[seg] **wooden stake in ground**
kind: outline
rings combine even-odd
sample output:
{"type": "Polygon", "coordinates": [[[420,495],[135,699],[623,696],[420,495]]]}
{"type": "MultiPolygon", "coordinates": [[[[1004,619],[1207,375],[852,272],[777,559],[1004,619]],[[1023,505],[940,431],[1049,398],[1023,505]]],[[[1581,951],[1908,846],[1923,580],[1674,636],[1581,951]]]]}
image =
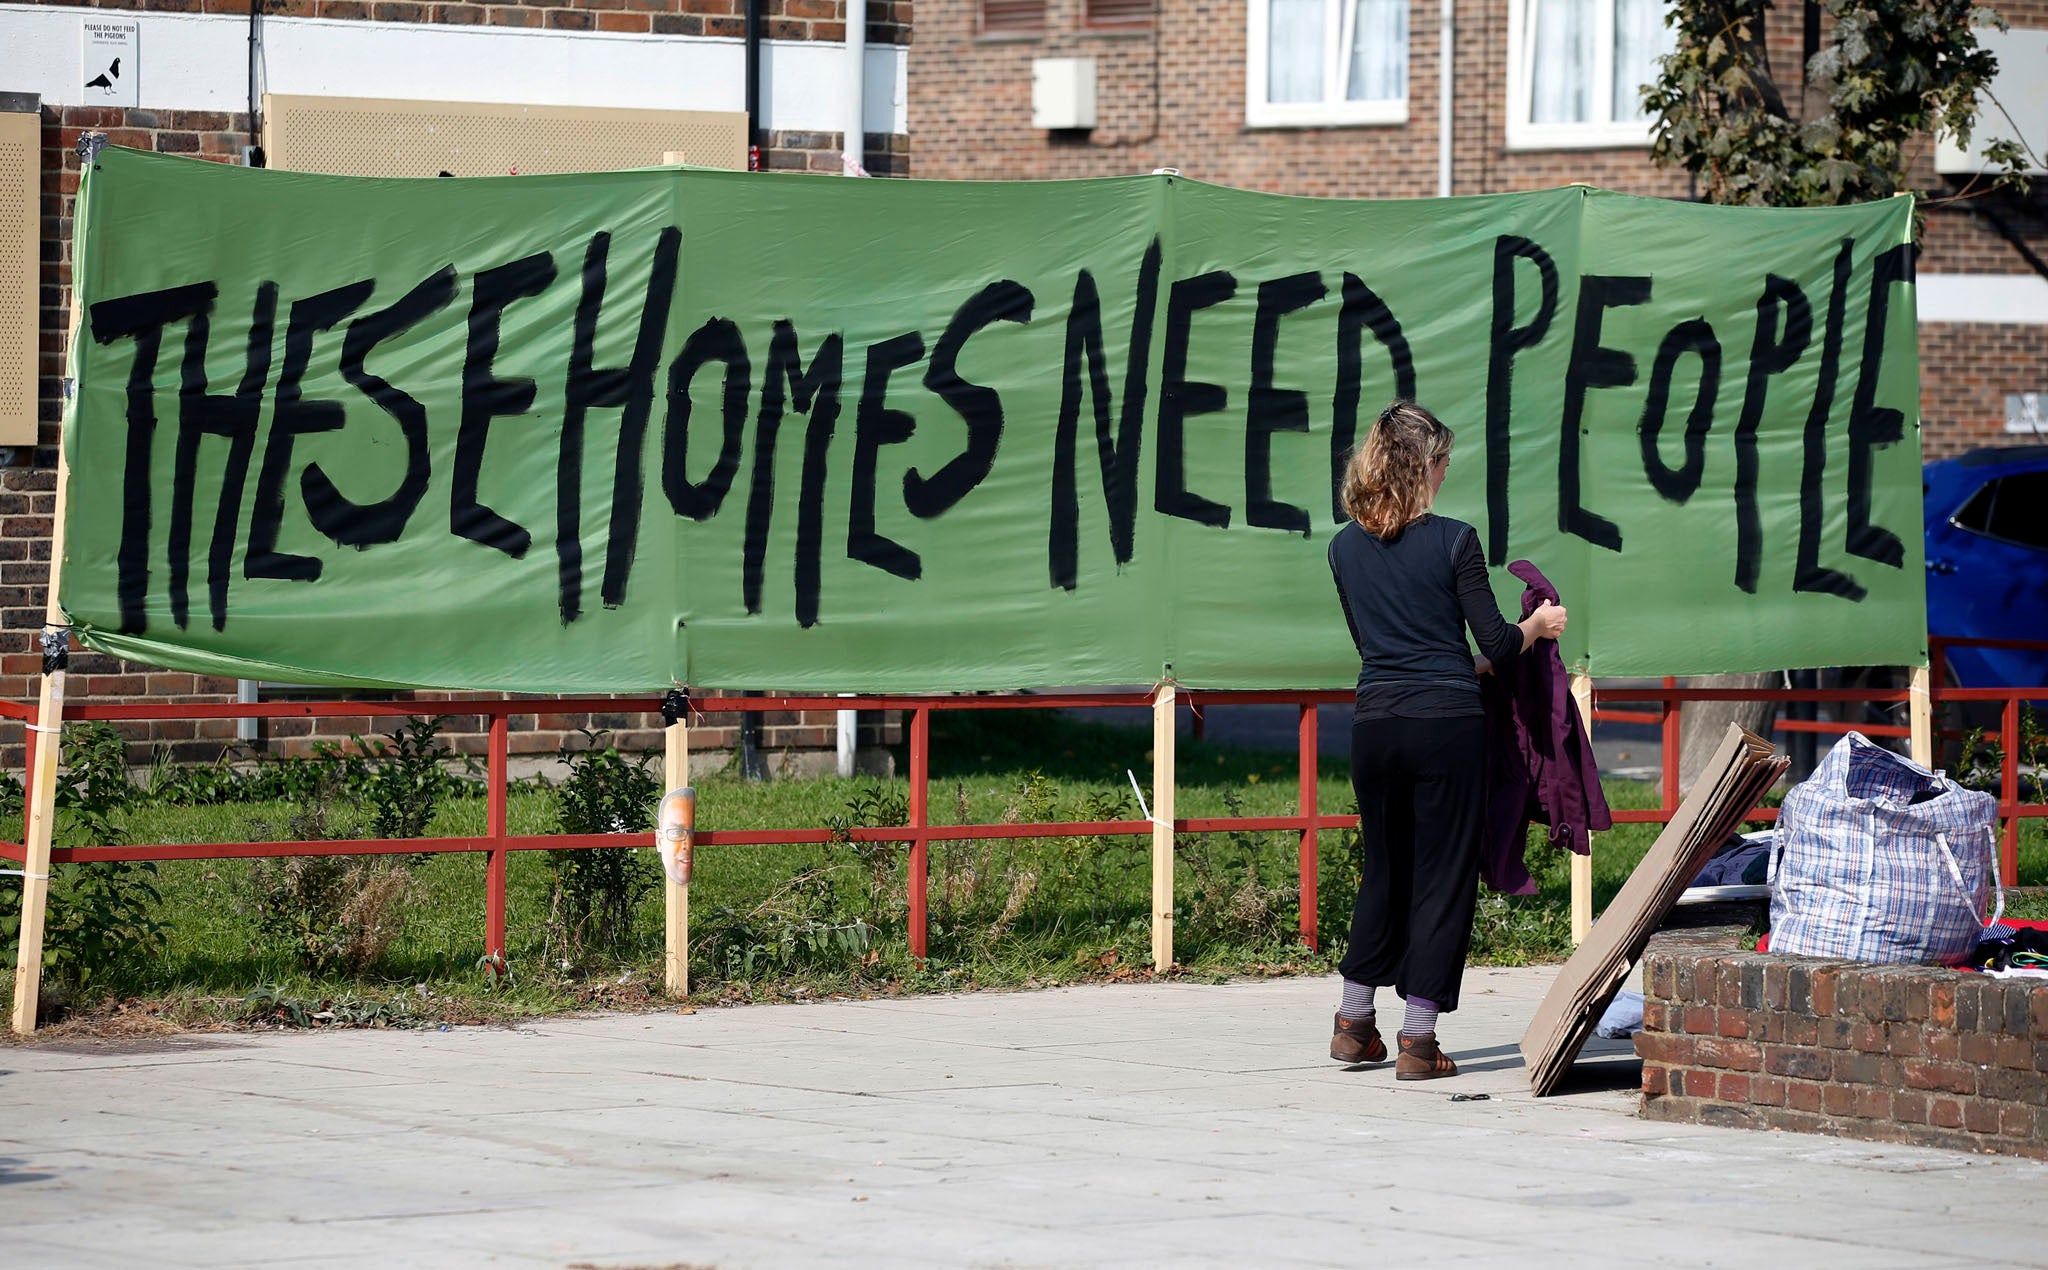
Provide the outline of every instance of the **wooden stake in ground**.
{"type": "MultiPolygon", "coordinates": [[[[1571,937],[1574,948],[1586,941],[1593,922],[1593,876],[1591,850],[1592,836],[1589,831],[1588,854],[1583,856],[1569,852],[1571,937]]],[[[1589,675],[1575,674],[1570,677],[1570,692],[1579,709],[1590,751],[1594,701],[1593,682],[1589,675]]]]}
{"type": "Polygon", "coordinates": [[[1933,729],[1933,705],[1931,695],[1931,670],[1927,665],[1912,669],[1909,685],[1909,702],[1910,756],[1914,762],[1924,768],[1932,770],[1935,763],[1935,749],[1933,729]]]}
{"type": "MultiPolygon", "coordinates": [[[[686,997],[688,990],[689,885],[687,871],[665,866],[664,885],[666,922],[665,945],[665,992],[674,998],[686,997]]],[[[689,727],[687,702],[665,730],[664,787],[668,792],[659,824],[665,826],[670,822],[670,804],[681,792],[688,791],[687,832],[694,836],[694,791],[689,791],[689,727]]],[[[687,843],[685,850],[694,852],[694,843],[687,843]]]]}
{"type": "MultiPolygon", "coordinates": [[[[64,689],[70,630],[58,600],[65,551],[64,528],[69,471],[60,436],[44,629],[42,633],[43,670],[36,717],[31,725],[36,740],[26,793],[22,903],[16,958],[11,1027],[23,1036],[35,1030],[44,950],[56,779],[61,753],[64,689]]],[[[74,357],[81,312],[78,262],[83,239],[74,234],[72,288],[66,357],[74,357]]],[[[106,140],[105,133],[87,133],[77,141],[82,180],[106,140]]],[[[76,385],[66,378],[67,416],[75,399],[76,385]]]]}
{"type": "Polygon", "coordinates": [[[1155,970],[1163,973],[1174,964],[1174,894],[1175,744],[1176,686],[1169,680],[1157,686],[1153,708],[1152,853],[1152,959],[1155,970]]]}

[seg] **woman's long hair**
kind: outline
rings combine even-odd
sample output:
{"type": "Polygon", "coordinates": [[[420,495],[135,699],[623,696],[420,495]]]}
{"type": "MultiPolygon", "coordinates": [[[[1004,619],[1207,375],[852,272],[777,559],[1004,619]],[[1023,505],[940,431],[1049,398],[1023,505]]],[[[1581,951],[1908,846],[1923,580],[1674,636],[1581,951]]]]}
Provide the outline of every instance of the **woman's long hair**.
{"type": "Polygon", "coordinates": [[[1426,409],[1412,402],[1396,401],[1381,412],[1364,442],[1356,448],[1345,470],[1341,499],[1346,513],[1376,538],[1390,541],[1428,513],[1433,499],[1431,476],[1433,466],[1451,453],[1455,433],[1426,409]]]}

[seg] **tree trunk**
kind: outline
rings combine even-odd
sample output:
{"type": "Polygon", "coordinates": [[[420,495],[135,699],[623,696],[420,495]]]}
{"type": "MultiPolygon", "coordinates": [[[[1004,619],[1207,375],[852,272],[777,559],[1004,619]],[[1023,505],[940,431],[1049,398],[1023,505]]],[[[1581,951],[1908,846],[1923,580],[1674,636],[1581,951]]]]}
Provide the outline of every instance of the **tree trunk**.
{"type": "MultiPolygon", "coordinates": [[[[1681,797],[1688,792],[1714,754],[1730,722],[1767,737],[1777,714],[1777,702],[1710,701],[1685,703],[1682,707],[1681,748],[1679,779],[1681,797]]],[[[1721,689],[1768,689],[1782,686],[1782,676],[1778,671],[1700,676],[1684,681],[1685,687],[1721,689]]]]}

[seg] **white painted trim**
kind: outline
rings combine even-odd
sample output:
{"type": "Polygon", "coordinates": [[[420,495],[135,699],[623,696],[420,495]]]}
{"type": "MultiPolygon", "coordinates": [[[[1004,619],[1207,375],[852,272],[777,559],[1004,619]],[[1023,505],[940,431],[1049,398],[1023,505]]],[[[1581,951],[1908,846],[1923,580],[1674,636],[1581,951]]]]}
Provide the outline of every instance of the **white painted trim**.
{"type": "Polygon", "coordinates": [[[1604,0],[1597,11],[1595,41],[1595,91],[1592,98],[1594,112],[1602,117],[1585,123],[1537,124],[1530,121],[1534,50],[1528,35],[1527,9],[1535,0],[1509,0],[1505,147],[1512,151],[1648,148],[1654,139],[1651,122],[1619,123],[1612,121],[1612,56],[1614,11],[1613,0],[1604,0]]]}
{"type": "Polygon", "coordinates": [[[1919,273],[1915,285],[1918,321],[1922,324],[1939,323],[1972,323],[2021,325],[2048,325],[2048,280],[2034,274],[1951,274],[1919,273]]]}
{"type": "MultiPolygon", "coordinates": [[[[263,19],[263,88],[281,94],[683,110],[738,110],[744,108],[744,45],[740,40],[697,36],[605,33],[273,17],[263,19]]],[[[123,11],[139,21],[139,95],[144,109],[242,111],[247,103],[247,19],[239,16],[123,11]]],[[[80,23],[106,10],[0,3],[0,88],[37,93],[50,105],[81,105],[80,23]]],[[[844,43],[764,41],[762,77],[763,127],[771,130],[840,131],[846,58],[844,43]]],[[[866,132],[907,133],[907,50],[900,45],[870,45],[864,59],[866,132]]]]}
{"type": "MultiPolygon", "coordinates": [[[[1409,122],[1408,92],[1398,99],[1370,101],[1337,101],[1274,103],[1267,101],[1269,57],[1268,28],[1268,0],[1247,0],[1247,43],[1245,119],[1248,128],[1300,128],[1342,126],[1399,126],[1409,122]]],[[[1341,83],[1343,50],[1349,47],[1348,39],[1327,40],[1325,52],[1325,86],[1341,83]]],[[[1350,25],[1339,0],[1326,0],[1325,33],[1334,20],[1341,33],[1350,25]]]]}

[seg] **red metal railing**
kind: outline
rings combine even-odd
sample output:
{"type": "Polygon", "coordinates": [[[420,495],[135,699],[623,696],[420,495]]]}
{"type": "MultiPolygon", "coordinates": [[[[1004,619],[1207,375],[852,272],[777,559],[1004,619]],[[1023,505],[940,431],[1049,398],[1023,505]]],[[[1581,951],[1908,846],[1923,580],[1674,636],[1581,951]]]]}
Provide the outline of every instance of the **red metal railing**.
{"type": "MultiPolygon", "coordinates": [[[[1614,811],[1616,823],[1665,823],[1672,817],[1679,787],[1682,703],[1712,701],[1801,703],[1846,705],[1909,704],[1911,689],[1682,689],[1668,676],[1659,689],[1617,688],[1599,691],[1598,700],[1610,703],[1659,705],[1658,712],[1594,709],[1593,720],[1661,726],[1661,807],[1614,811]]],[[[2014,640],[1968,640],[1930,636],[1930,702],[1937,711],[1944,703],[2001,702],[1999,740],[2002,763],[1997,812],[2003,823],[1999,851],[2001,880],[2008,886],[2017,884],[2019,825],[2023,819],[2048,818],[2048,804],[2021,802],[2019,772],[2021,703],[2048,698],[2048,688],[1965,688],[1944,686],[1947,648],[1962,646],[2048,652],[2048,641],[2014,640]]],[[[1853,730],[1876,738],[1910,738],[1911,726],[1842,720],[1779,719],[1773,725],[1777,732],[1841,735],[1853,730]]],[[[1936,739],[1957,739],[1965,730],[1940,727],[1937,713],[1936,739]]],[[[1776,808],[1759,808],[1750,819],[1766,823],[1777,819],[1776,808]]]]}
{"type": "MultiPolygon", "coordinates": [[[[405,717],[428,713],[488,717],[486,832],[476,836],[286,842],[142,844],[52,849],[51,861],[216,859],[338,854],[485,852],[487,958],[503,959],[506,940],[506,881],[509,852],[526,850],[653,846],[653,834],[511,834],[507,816],[510,718],[592,713],[658,714],[661,702],[652,698],[573,697],[546,700],[316,701],[256,703],[136,703],[71,706],[65,717],[81,721],[138,721],[237,718],[405,717]]],[[[703,716],[802,710],[894,710],[908,712],[908,825],[852,828],[852,840],[908,843],[908,943],[918,958],[927,953],[929,850],[931,842],[1150,833],[1148,820],[939,825],[929,823],[930,719],[937,710],[1028,710],[1149,707],[1150,694],[1102,692],[1007,696],[721,697],[694,700],[692,709],[703,716]]],[[[1201,718],[1211,706],[1288,705],[1297,708],[1298,810],[1292,815],[1177,818],[1175,832],[1291,831],[1299,834],[1300,932],[1305,944],[1316,946],[1318,832],[1355,828],[1355,815],[1327,815],[1318,810],[1318,705],[1349,702],[1350,692],[1181,690],[1179,697],[1201,718]]],[[[1676,808],[1683,705],[1699,701],[1770,701],[1844,705],[1906,702],[1908,689],[1681,689],[1668,678],[1660,688],[1613,688],[1598,694],[1606,703],[1657,705],[1657,712],[1595,708],[1594,719],[1660,725],[1662,732],[1663,800],[1659,808],[1616,811],[1620,823],[1665,823],[1676,808]]],[[[1936,642],[1933,701],[2002,701],[2001,871],[2009,885],[2016,880],[2018,821],[2048,815],[2048,805],[2021,803],[2018,764],[2020,702],[2048,696],[2048,689],[1942,689],[1939,678],[1943,642],[1936,642]]],[[[825,844],[835,838],[831,829],[704,830],[695,837],[700,846],[825,844]]],[[[1777,722],[1778,731],[1906,736],[1906,726],[1790,719],[1777,722]]],[[[0,701],[0,717],[35,724],[33,706],[0,701]]],[[[0,842],[0,856],[21,863],[27,854],[20,842],[0,842]]],[[[1996,646],[2048,648],[2048,644],[2011,641],[1996,646]]],[[[1774,820],[1775,810],[1760,809],[1755,820],[1774,820]]],[[[31,767],[37,733],[27,731],[31,767]]]]}

